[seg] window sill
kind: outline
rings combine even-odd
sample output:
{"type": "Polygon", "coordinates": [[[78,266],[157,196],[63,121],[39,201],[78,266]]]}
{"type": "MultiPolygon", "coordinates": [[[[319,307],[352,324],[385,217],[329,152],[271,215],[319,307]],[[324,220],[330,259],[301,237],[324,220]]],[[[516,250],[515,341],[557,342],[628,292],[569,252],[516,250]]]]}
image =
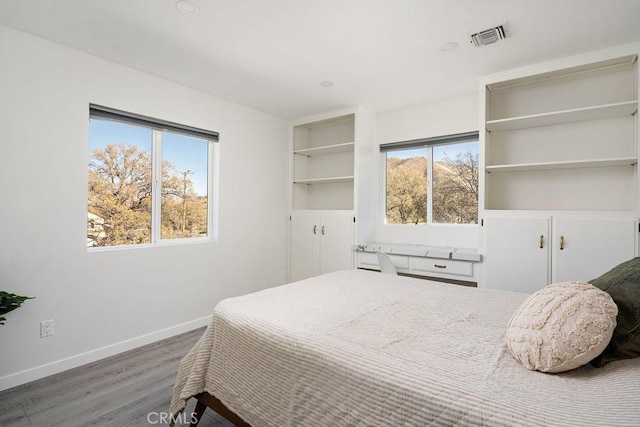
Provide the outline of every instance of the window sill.
{"type": "Polygon", "coordinates": [[[87,253],[96,253],[117,251],[124,250],[136,250],[152,248],[165,247],[181,246],[198,245],[212,243],[218,241],[208,237],[207,238],[187,239],[175,239],[163,241],[155,243],[146,244],[126,245],[95,247],[87,247],[87,253]]]}
{"type": "Polygon", "coordinates": [[[476,249],[422,245],[410,244],[400,244],[390,243],[373,242],[365,244],[357,244],[354,249],[361,252],[383,252],[388,254],[392,254],[428,258],[433,258],[457,260],[476,262],[481,262],[481,256],[476,249]]]}

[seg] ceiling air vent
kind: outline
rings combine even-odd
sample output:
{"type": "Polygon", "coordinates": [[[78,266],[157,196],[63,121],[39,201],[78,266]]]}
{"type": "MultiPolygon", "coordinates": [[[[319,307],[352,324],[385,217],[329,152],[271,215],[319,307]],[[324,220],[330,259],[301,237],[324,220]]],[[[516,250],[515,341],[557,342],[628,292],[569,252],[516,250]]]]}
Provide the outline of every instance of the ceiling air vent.
{"type": "Polygon", "coordinates": [[[482,31],[471,35],[471,42],[477,47],[478,47],[495,43],[502,39],[506,38],[506,34],[504,26],[500,24],[500,26],[482,31]]]}

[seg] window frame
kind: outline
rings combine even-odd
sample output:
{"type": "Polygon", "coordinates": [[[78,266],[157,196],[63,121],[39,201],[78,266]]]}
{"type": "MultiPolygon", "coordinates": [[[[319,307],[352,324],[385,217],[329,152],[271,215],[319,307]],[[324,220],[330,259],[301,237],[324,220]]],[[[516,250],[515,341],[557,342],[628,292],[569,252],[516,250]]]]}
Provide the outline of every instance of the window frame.
{"type": "Polygon", "coordinates": [[[478,197],[478,220],[475,224],[471,223],[447,223],[439,222],[434,224],[433,219],[433,148],[437,146],[442,146],[472,142],[477,142],[478,146],[478,154],[480,150],[479,132],[477,131],[411,140],[380,144],[379,148],[381,177],[381,190],[379,194],[382,201],[380,204],[381,220],[382,225],[387,226],[393,226],[416,227],[422,228],[436,226],[477,227],[479,220],[479,194],[478,197]],[[411,150],[412,149],[426,149],[427,168],[426,209],[427,210],[426,221],[425,225],[411,224],[399,224],[387,222],[387,153],[395,151],[411,150]]]}
{"type": "MultiPolygon", "coordinates": [[[[87,246],[87,252],[95,252],[153,247],[208,243],[218,241],[219,199],[219,133],[188,126],[101,106],[90,104],[88,121],[97,120],[116,122],[150,129],[152,133],[151,150],[151,169],[152,181],[150,239],[150,243],[126,244],[107,246],[87,246]],[[201,139],[207,142],[207,235],[200,237],[162,238],[161,232],[162,224],[162,164],[163,160],[162,143],[164,132],[168,132],[201,139]]],[[[86,199],[88,203],[89,195],[87,191],[86,199]]],[[[87,158],[91,157],[89,151],[87,158]]]]}

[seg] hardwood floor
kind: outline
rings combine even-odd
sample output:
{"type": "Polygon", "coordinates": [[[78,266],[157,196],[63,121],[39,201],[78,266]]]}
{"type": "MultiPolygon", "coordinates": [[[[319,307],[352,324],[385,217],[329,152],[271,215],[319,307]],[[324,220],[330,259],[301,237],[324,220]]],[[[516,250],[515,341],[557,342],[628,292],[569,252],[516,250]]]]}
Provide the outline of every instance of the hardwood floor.
{"type": "MultiPolygon", "coordinates": [[[[180,361],[203,333],[205,328],[196,330],[39,380],[0,392],[0,426],[62,426],[66,427],[81,426],[132,426],[167,425],[163,417],[167,417],[176,373],[180,361]]],[[[208,408],[199,425],[203,427],[234,427],[231,423],[208,408]]],[[[182,419],[177,422],[177,426],[189,425],[189,414],[195,409],[195,399],[190,399],[182,419]]]]}

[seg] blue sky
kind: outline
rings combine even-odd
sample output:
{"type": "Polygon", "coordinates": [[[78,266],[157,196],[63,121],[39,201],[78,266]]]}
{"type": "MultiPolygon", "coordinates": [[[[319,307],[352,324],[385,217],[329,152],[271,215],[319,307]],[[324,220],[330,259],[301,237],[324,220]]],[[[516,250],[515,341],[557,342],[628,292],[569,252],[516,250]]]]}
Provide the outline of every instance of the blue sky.
{"type": "MultiPolygon", "coordinates": [[[[163,159],[171,161],[175,166],[175,171],[180,172],[188,170],[196,173],[188,175],[194,183],[194,188],[199,195],[207,195],[207,155],[208,143],[204,140],[164,131],[163,136],[163,159]]],[[[152,140],[152,131],[147,128],[110,121],[91,119],[89,133],[89,156],[97,148],[103,148],[110,143],[125,143],[137,146],[140,151],[147,151],[151,156],[152,140]]]]}
{"type": "Polygon", "coordinates": [[[205,140],[173,133],[168,132],[164,132],[163,137],[163,159],[171,161],[175,166],[175,171],[182,172],[188,170],[195,173],[188,175],[194,184],[194,188],[199,195],[207,195],[207,178],[208,142],[205,140]]]}
{"type": "MultiPolygon", "coordinates": [[[[446,154],[449,158],[454,159],[459,154],[470,150],[474,153],[478,153],[479,148],[477,141],[473,142],[460,143],[441,145],[435,145],[433,150],[434,154],[434,161],[441,161],[446,154]]],[[[396,158],[404,159],[417,156],[426,156],[426,148],[418,148],[418,149],[395,151],[391,151],[387,152],[387,158],[398,157],[396,158]]]]}
{"type": "Polygon", "coordinates": [[[458,154],[463,153],[469,151],[476,154],[479,152],[479,145],[477,141],[471,142],[451,144],[441,145],[434,146],[434,161],[441,161],[446,154],[450,159],[454,159],[458,154]]]}

